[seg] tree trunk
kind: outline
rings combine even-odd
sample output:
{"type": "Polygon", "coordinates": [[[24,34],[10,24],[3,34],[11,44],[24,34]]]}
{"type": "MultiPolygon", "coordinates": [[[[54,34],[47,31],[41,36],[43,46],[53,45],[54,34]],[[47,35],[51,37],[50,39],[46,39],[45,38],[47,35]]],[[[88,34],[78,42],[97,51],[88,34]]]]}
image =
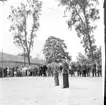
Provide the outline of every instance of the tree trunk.
{"type": "Polygon", "coordinates": [[[28,51],[28,57],[27,55],[28,59],[28,63],[30,66],[30,53],[28,51]]]}
{"type": "Polygon", "coordinates": [[[24,67],[25,65],[25,52],[24,54],[24,67]]]}
{"type": "Polygon", "coordinates": [[[88,20],[85,13],[85,9],[83,9],[84,14],[85,18],[86,27],[87,29],[87,33],[89,44],[91,56],[93,63],[94,61],[94,56],[93,52],[92,47],[91,39],[89,31],[88,26],[89,25],[88,20]]]}

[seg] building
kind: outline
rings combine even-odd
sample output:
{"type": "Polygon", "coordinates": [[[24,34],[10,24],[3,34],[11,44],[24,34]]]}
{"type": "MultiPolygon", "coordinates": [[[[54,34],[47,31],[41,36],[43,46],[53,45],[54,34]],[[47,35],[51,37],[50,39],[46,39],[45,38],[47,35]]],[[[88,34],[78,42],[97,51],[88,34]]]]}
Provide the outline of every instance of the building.
{"type": "MultiPolygon", "coordinates": [[[[24,62],[24,57],[20,56],[14,55],[9,54],[0,52],[0,67],[4,67],[17,66],[24,65],[28,65],[28,63],[26,59],[24,62]]],[[[47,62],[45,60],[41,59],[31,58],[31,65],[43,65],[47,62]]]]}

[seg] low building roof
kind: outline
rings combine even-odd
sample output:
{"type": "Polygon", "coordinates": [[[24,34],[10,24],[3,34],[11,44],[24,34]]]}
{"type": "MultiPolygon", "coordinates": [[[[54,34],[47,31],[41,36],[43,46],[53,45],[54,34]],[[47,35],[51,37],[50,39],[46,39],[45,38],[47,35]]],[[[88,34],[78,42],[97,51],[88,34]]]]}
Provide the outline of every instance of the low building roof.
{"type": "MultiPolygon", "coordinates": [[[[24,57],[10,54],[5,53],[1,53],[0,51],[0,60],[1,62],[3,58],[3,61],[9,61],[20,62],[24,62],[24,57]]],[[[41,59],[31,58],[30,61],[31,59],[31,63],[41,64],[45,64],[47,62],[45,60],[41,59]]],[[[26,59],[26,63],[29,63],[27,61],[26,59]]]]}

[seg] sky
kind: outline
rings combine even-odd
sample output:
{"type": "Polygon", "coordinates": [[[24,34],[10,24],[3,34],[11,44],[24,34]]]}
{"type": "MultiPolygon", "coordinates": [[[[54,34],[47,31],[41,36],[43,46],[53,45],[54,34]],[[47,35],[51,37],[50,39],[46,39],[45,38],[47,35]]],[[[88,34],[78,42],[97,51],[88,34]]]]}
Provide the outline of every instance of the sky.
{"type": "MultiPolygon", "coordinates": [[[[44,56],[42,50],[44,46],[46,39],[50,36],[54,36],[60,38],[64,40],[66,45],[67,45],[67,50],[72,57],[72,60],[76,60],[76,56],[78,55],[78,52],[80,52],[84,54],[84,49],[80,43],[80,39],[77,37],[77,33],[74,31],[74,27],[72,30],[69,30],[67,25],[66,22],[67,18],[63,17],[64,15],[64,7],[62,7],[58,6],[59,2],[56,0],[41,0],[43,1],[41,14],[40,19],[40,25],[39,30],[37,33],[37,37],[35,37],[35,41],[33,49],[31,53],[31,56],[35,58],[36,57],[41,58],[39,59],[44,59],[44,56]]],[[[22,52],[22,50],[15,46],[13,42],[13,37],[11,32],[9,32],[10,25],[11,23],[7,18],[10,12],[11,11],[10,6],[16,6],[20,4],[22,2],[20,1],[24,2],[25,0],[8,0],[7,2],[3,3],[0,2],[0,52],[3,50],[4,53],[8,53],[11,54],[16,55],[22,52]]],[[[103,13],[103,0],[98,0],[100,1],[99,3],[100,15],[100,19],[95,22],[96,25],[97,23],[97,28],[94,33],[96,41],[96,45],[99,47],[104,45],[104,27],[103,22],[104,18],[103,13]]]]}

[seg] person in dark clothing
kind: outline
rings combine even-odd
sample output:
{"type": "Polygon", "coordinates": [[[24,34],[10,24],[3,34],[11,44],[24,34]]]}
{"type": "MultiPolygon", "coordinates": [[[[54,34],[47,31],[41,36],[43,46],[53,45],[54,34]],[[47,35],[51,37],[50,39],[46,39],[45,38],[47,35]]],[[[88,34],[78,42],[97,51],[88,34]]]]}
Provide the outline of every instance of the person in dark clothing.
{"type": "Polygon", "coordinates": [[[102,74],[101,64],[98,64],[97,68],[98,70],[97,71],[97,75],[98,77],[103,75],[102,74]]]}
{"type": "Polygon", "coordinates": [[[13,73],[12,71],[13,74],[12,74],[14,78],[14,74],[15,68],[14,66],[12,69],[13,73]]]}
{"type": "Polygon", "coordinates": [[[69,67],[67,63],[65,58],[63,56],[62,64],[63,70],[62,68],[63,80],[63,88],[69,88],[69,80],[68,73],[69,67]]]}
{"type": "Polygon", "coordinates": [[[82,66],[83,75],[82,73],[83,78],[84,77],[86,77],[86,65],[84,63],[82,66]]]}
{"type": "Polygon", "coordinates": [[[81,76],[81,66],[82,65],[78,64],[77,69],[77,76],[81,76]]]}
{"type": "Polygon", "coordinates": [[[60,66],[60,71],[62,71],[62,66],[60,66]]]}
{"type": "Polygon", "coordinates": [[[75,72],[74,74],[75,69],[75,65],[73,63],[71,66],[71,76],[75,76],[75,72]]]}
{"type": "Polygon", "coordinates": [[[85,71],[84,75],[86,78],[87,74],[87,64],[84,64],[84,71],[85,71]]]}
{"type": "Polygon", "coordinates": [[[86,69],[87,67],[87,72],[86,70],[87,74],[88,78],[90,75],[90,70],[91,68],[89,64],[88,63],[86,69]]]}
{"type": "Polygon", "coordinates": [[[0,77],[2,77],[2,68],[0,66],[0,77]]]}
{"type": "Polygon", "coordinates": [[[44,67],[40,66],[39,71],[39,76],[42,76],[43,72],[43,68],[44,67]]]}
{"type": "Polygon", "coordinates": [[[46,75],[47,67],[45,64],[43,67],[43,75],[46,76],[48,75],[46,75]]]}
{"type": "Polygon", "coordinates": [[[72,77],[73,76],[73,72],[72,69],[69,69],[69,73],[71,76],[72,77]]]}
{"type": "Polygon", "coordinates": [[[96,64],[95,63],[93,64],[92,75],[93,77],[96,76],[96,64]]]}
{"type": "Polygon", "coordinates": [[[5,68],[4,71],[4,77],[7,77],[7,68],[5,68]]]}

